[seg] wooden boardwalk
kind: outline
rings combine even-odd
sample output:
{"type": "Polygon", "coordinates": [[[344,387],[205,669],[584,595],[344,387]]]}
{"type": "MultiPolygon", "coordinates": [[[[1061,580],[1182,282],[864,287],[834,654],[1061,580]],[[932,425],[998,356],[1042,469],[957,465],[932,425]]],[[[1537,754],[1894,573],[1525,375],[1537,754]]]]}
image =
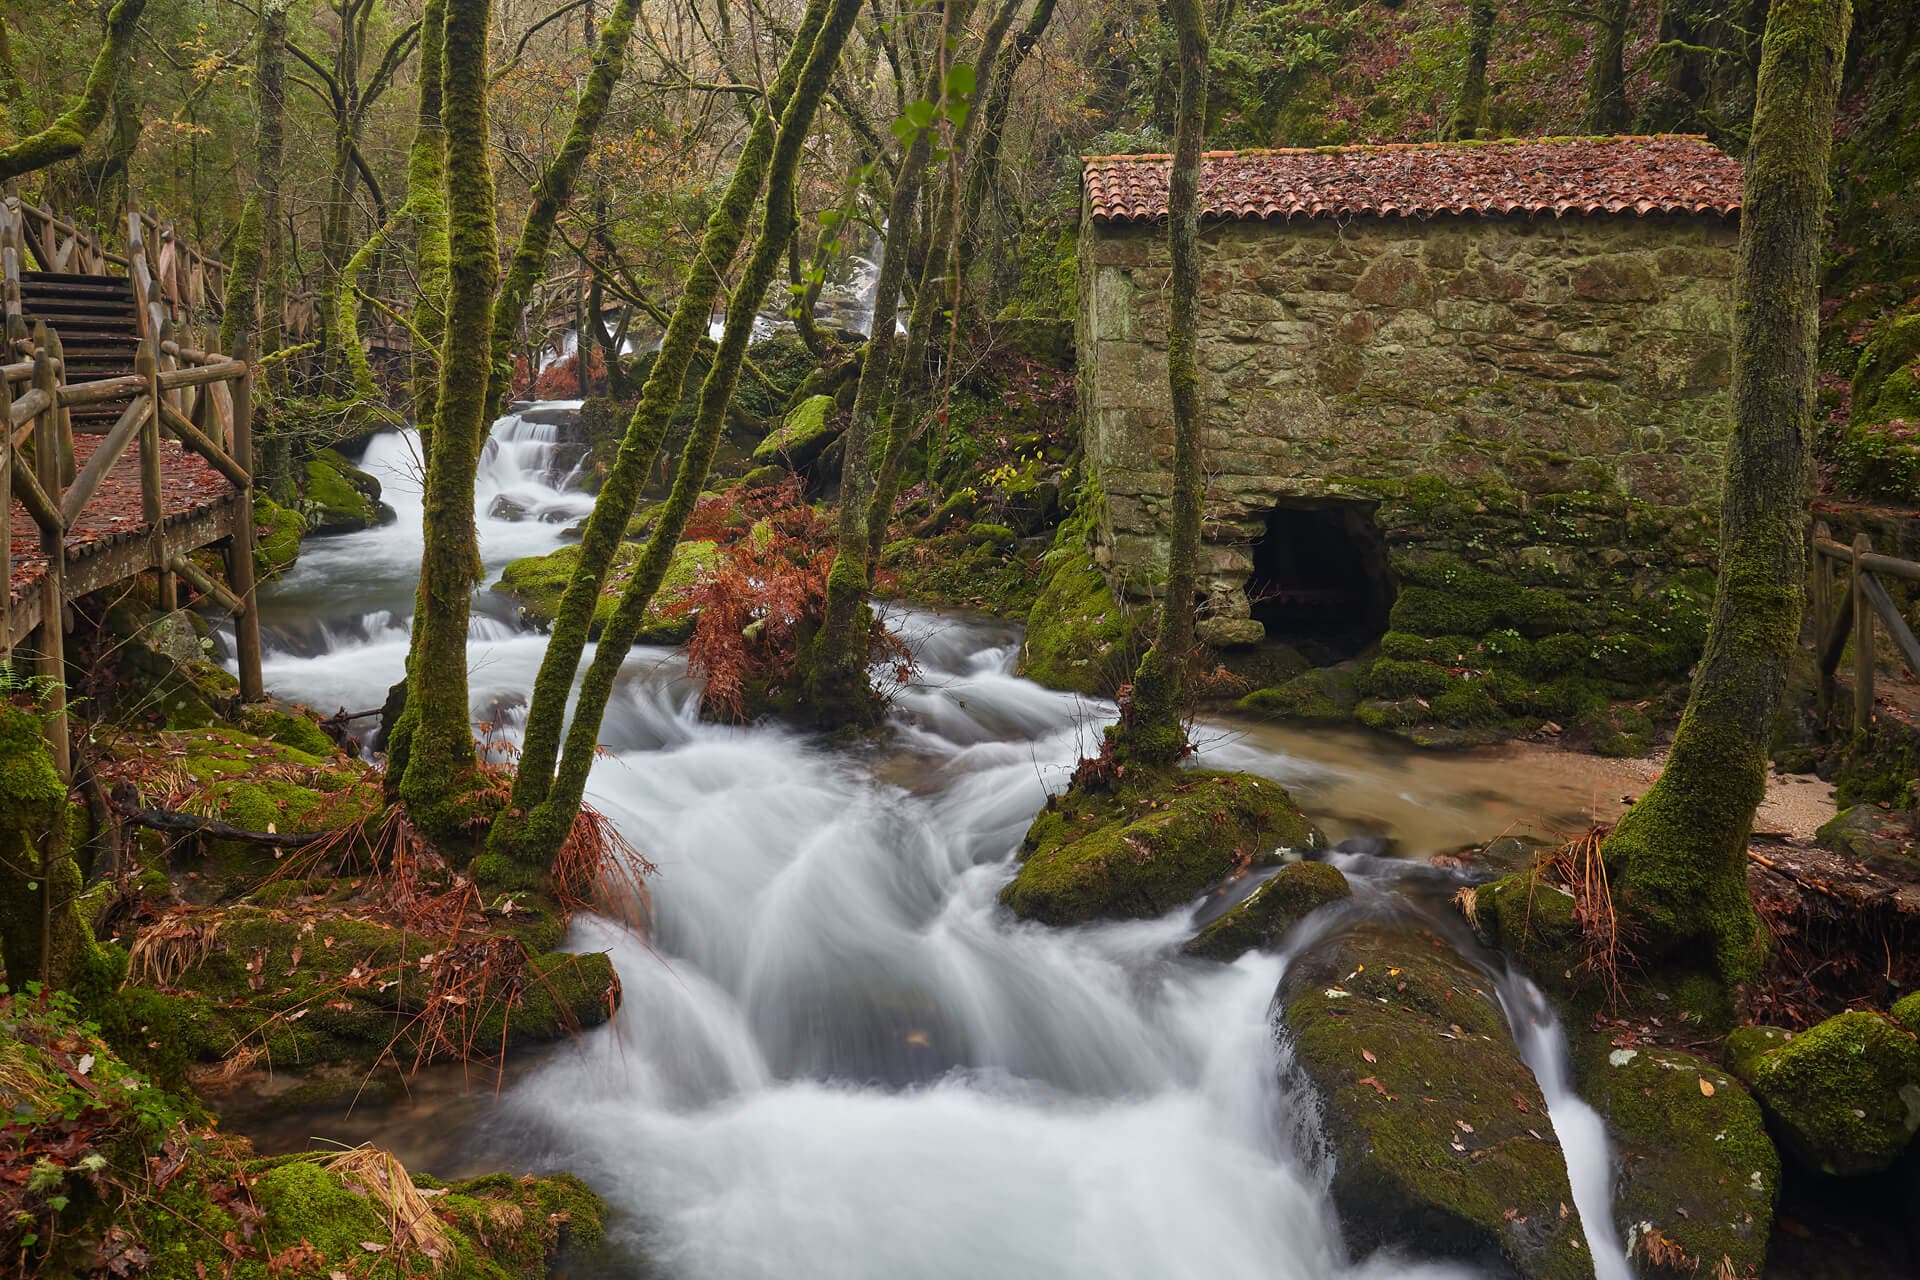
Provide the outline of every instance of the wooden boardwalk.
{"type": "MultiPolygon", "coordinates": [[[[131,449],[116,460],[86,505],[64,531],[64,592],[68,600],[106,588],[154,567],[155,551],[151,525],[144,519],[141,459],[131,449]]],[[[160,487],[165,559],[179,558],[232,536],[240,507],[240,493],[212,464],[173,440],[160,441],[160,487]]],[[[38,524],[24,503],[16,500],[11,505],[11,560],[6,617],[8,634],[0,638],[0,653],[23,644],[42,619],[42,585],[49,563],[40,548],[38,524]]],[[[106,437],[76,433],[73,437],[75,466],[83,469],[106,437]]]]}

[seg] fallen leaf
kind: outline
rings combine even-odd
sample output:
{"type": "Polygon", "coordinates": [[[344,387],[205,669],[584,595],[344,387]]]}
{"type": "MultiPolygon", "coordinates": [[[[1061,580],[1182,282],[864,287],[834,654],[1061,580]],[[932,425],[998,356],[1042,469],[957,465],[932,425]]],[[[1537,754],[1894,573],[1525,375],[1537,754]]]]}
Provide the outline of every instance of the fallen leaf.
{"type": "Polygon", "coordinates": [[[1377,1057],[1370,1050],[1362,1049],[1360,1054],[1366,1062],[1370,1064],[1377,1063],[1377,1057]]]}
{"type": "Polygon", "coordinates": [[[1528,1105],[1523,1097],[1515,1094],[1514,1101],[1516,1106],[1519,1111],[1526,1114],[1529,1110],[1528,1105]]]}
{"type": "Polygon", "coordinates": [[[1709,1098],[1715,1096],[1715,1089],[1711,1082],[1704,1077],[1700,1077],[1698,1082],[1700,1091],[1702,1095],[1709,1098]]]}
{"type": "Polygon", "coordinates": [[[89,1053],[83,1055],[78,1061],[76,1068],[78,1074],[84,1076],[88,1074],[95,1062],[95,1056],[89,1053]]]}
{"type": "Polygon", "coordinates": [[[377,1253],[384,1252],[388,1246],[381,1243],[370,1241],[362,1241],[359,1246],[364,1250],[371,1253],[377,1253]]]}
{"type": "Polygon", "coordinates": [[[1454,1123],[1461,1131],[1468,1134],[1472,1134],[1474,1130],[1472,1126],[1463,1120],[1456,1119],[1454,1123]]]}
{"type": "Polygon", "coordinates": [[[1381,1095],[1391,1100],[1392,1096],[1376,1078],[1370,1076],[1357,1080],[1357,1084],[1370,1086],[1381,1095]]]}

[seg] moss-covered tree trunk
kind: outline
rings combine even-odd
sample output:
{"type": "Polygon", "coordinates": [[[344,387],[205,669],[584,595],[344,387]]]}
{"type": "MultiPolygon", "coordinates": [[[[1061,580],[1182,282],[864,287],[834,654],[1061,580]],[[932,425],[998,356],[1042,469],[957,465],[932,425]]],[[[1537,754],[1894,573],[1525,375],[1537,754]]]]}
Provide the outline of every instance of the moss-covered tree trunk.
{"type": "MultiPolygon", "coordinates": [[[[562,147],[538,178],[520,238],[494,304],[492,323],[492,360],[488,388],[488,420],[502,413],[511,385],[513,340],[532,291],[545,270],[557,218],[567,206],[608,107],[613,90],[624,71],[626,52],[641,0],[618,0],[599,32],[587,80],[562,147]]],[[[588,355],[583,342],[577,348],[583,368],[588,355]]]]}
{"type": "Polygon", "coordinates": [[[398,791],[418,825],[431,834],[455,835],[475,761],[469,706],[466,645],[472,591],[480,569],[474,502],[476,472],[486,429],[487,374],[491,351],[488,321],[499,277],[494,185],[488,153],[488,49],[491,0],[446,0],[442,113],[445,128],[450,260],[447,333],[443,344],[438,420],[429,445],[425,480],[421,588],[408,659],[410,732],[398,791]]]}
{"type": "MultiPolygon", "coordinates": [[[[915,131],[902,158],[889,206],[868,340],[844,442],[836,556],[829,573],[823,618],[803,670],[804,697],[816,717],[829,724],[863,720],[872,709],[866,681],[867,643],[865,600],[867,592],[868,501],[875,483],[872,449],[883,407],[890,402],[902,365],[896,360],[898,303],[917,241],[919,200],[933,143],[932,128],[915,131]]],[[[973,7],[973,0],[956,0],[945,9],[941,35],[944,47],[954,48],[973,7]]],[[[943,92],[938,61],[926,71],[920,100],[938,103],[943,92]]]]}
{"type": "Polygon", "coordinates": [[[265,0],[260,11],[260,29],[256,54],[256,163],[254,188],[245,203],[235,237],[224,298],[218,350],[234,352],[243,338],[253,337],[257,327],[263,340],[255,346],[262,355],[278,349],[279,314],[264,315],[262,276],[269,271],[267,250],[270,239],[277,244],[280,175],[284,151],[285,71],[288,5],[282,0],[265,0]],[[271,348],[263,341],[269,328],[275,339],[271,348]]]}
{"type": "Polygon", "coordinates": [[[540,847],[522,841],[528,816],[547,799],[559,757],[570,694],[590,632],[594,609],[643,486],[651,470],[680,397],[686,372],[706,333],[723,271],[734,261],[774,149],[774,120],[787,106],[828,9],[828,0],[809,0],[800,26],[743,146],[725,193],[710,215],[639,400],[582,533],[579,556],[555,616],[533,691],[509,810],[490,832],[490,849],[513,852],[531,865],[543,863],[540,847]]]}
{"type": "MultiPolygon", "coordinates": [[[[287,267],[283,251],[284,233],[280,196],[284,163],[286,106],[286,79],[288,0],[267,0],[262,6],[262,28],[258,70],[259,149],[255,196],[260,200],[260,227],[259,262],[255,270],[259,279],[259,334],[252,348],[261,356],[276,354],[282,347],[287,267]]],[[[278,364],[269,366],[268,384],[277,388],[285,377],[278,364]]]]}
{"type": "Polygon", "coordinates": [[[94,60],[80,98],[44,128],[0,150],[0,183],[78,155],[110,109],[118,74],[128,66],[139,20],[147,0],[118,0],[108,17],[105,43],[94,60]]]}
{"type": "Polygon", "coordinates": [[[39,718],[13,703],[0,698],[0,959],[4,960],[7,983],[15,990],[30,980],[92,996],[107,964],[78,908],[81,874],[69,851],[67,789],[57,773],[39,718]]]}
{"type": "Polygon", "coordinates": [[[1500,0],[1470,0],[1468,36],[1460,96],[1453,112],[1443,127],[1443,136],[1450,139],[1471,139],[1481,136],[1487,128],[1487,71],[1500,0]]]}
{"type": "Polygon", "coordinates": [[[795,189],[808,135],[863,0],[833,0],[810,43],[807,57],[779,120],[777,141],[766,168],[766,192],[759,235],[728,305],[723,336],[701,387],[695,421],[675,473],[672,488],[584,676],[562,754],[545,798],[529,814],[511,849],[492,857],[482,870],[491,878],[511,883],[545,874],[578,813],[598,746],[599,730],[615,681],[671,562],[675,548],[706,480],[764,297],[780,271],[795,215],[795,189]]]}
{"type": "Polygon", "coordinates": [[[1627,128],[1631,118],[1626,97],[1625,51],[1632,0],[1599,0],[1593,11],[1593,44],[1583,122],[1590,133],[1613,135],[1627,128]]]}
{"type": "Polygon", "coordinates": [[[1754,131],[1747,161],[1736,284],[1733,415],[1721,525],[1721,564],[1708,640],[1663,774],[1605,841],[1604,854],[1619,869],[1616,894],[1642,959],[1713,970],[1728,985],[1753,976],[1762,953],[1760,930],[1745,887],[1746,853],[1753,815],[1764,794],[1768,737],[1799,635],[1804,602],[1819,268],[1832,126],[1851,14],[1850,0],[1774,0],[1766,30],[1754,131]]]}
{"type": "Polygon", "coordinates": [[[1169,8],[1178,36],[1180,79],[1174,151],[1169,178],[1169,241],[1171,272],[1169,287],[1168,366],[1173,432],[1172,509],[1167,576],[1156,638],[1136,669],[1127,711],[1110,737],[1115,755],[1132,764],[1158,767],[1172,764],[1185,754],[1187,743],[1181,705],[1183,674],[1196,640],[1194,615],[1204,482],[1202,467],[1203,432],[1196,357],[1199,296],[1199,201],[1209,44],[1200,0],[1171,0],[1169,8]]]}

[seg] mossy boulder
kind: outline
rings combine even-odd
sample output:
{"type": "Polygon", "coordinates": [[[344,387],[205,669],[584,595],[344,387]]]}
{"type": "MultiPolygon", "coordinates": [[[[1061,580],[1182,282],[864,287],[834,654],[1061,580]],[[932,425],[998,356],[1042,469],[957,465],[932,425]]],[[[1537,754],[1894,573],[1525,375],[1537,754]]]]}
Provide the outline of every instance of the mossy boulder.
{"type": "Polygon", "coordinates": [[[1920,1037],[1920,992],[1914,992],[1895,1002],[1889,1011],[1889,1016],[1912,1034],[1920,1037]]]}
{"type": "MultiPolygon", "coordinates": [[[[636,643],[672,645],[684,642],[692,633],[693,617],[672,607],[716,560],[718,548],[712,541],[690,541],[677,544],[667,571],[646,612],[636,643]]],[[[579,546],[565,546],[545,555],[510,561],[493,589],[515,598],[523,618],[539,627],[552,623],[581,554],[579,546]]],[[[646,544],[630,540],[621,544],[595,608],[589,631],[595,636],[611,621],[626,585],[632,578],[646,544]]]]}
{"type": "Polygon", "coordinates": [[[1739,1049],[1729,1043],[1728,1064],[1742,1074],[1767,1113],[1784,1148],[1807,1167],[1830,1175],[1857,1176],[1883,1172],[1897,1161],[1920,1129],[1920,1042],[1898,1022],[1876,1012],[1852,1011],[1834,1016],[1760,1053],[1750,1036],[1739,1049]]]}
{"type": "Polygon", "coordinates": [[[223,709],[238,699],[238,681],[218,665],[202,657],[179,661],[134,638],[116,647],[112,660],[116,679],[111,695],[111,715],[122,725],[177,729],[206,728],[221,724],[223,709]]]}
{"type": "Polygon", "coordinates": [[[392,518],[392,512],[381,503],[381,484],[378,479],[356,467],[335,449],[324,449],[304,462],[297,509],[307,524],[307,533],[314,535],[327,535],[359,531],[374,527],[392,518]]]}
{"type": "Polygon", "coordinates": [[[1242,697],[1237,704],[1238,710],[1265,718],[1320,723],[1351,721],[1361,698],[1359,687],[1363,667],[1358,662],[1344,662],[1333,666],[1318,668],[1301,673],[1277,685],[1256,690],[1242,697]]]}
{"type": "Polygon", "coordinates": [[[1250,950],[1276,944],[1291,928],[1320,907],[1352,896],[1346,877],[1330,863],[1305,861],[1285,865],[1241,902],[1209,924],[1183,947],[1185,954],[1227,962],[1250,950]]]}
{"type": "Polygon", "coordinates": [[[1651,1277],[1677,1273],[1716,1274],[1723,1261],[1733,1276],[1756,1274],[1764,1264],[1780,1176],[1779,1160],[1754,1098],[1736,1078],[1709,1062],[1679,1050],[1652,1045],[1617,1047],[1594,1035],[1575,1055],[1581,1093],[1605,1121],[1615,1147],[1614,1211],[1638,1274],[1651,1277]],[[1678,1269],[1652,1266],[1648,1255],[1661,1256],[1660,1241],[1680,1247],[1691,1261],[1678,1269]]]}
{"type": "Polygon", "coordinates": [[[336,744],[320,727],[316,716],[306,707],[270,699],[264,702],[242,706],[237,715],[238,727],[254,735],[294,749],[320,759],[326,759],[337,751],[336,744]]]}
{"type": "Polygon", "coordinates": [[[1544,985],[1563,991],[1579,981],[1584,955],[1581,931],[1575,919],[1575,902],[1571,893],[1531,872],[1523,871],[1475,886],[1457,900],[1484,942],[1505,952],[1544,985]]]}
{"type": "Polygon", "coordinates": [[[1047,687],[1094,696],[1109,696],[1131,676],[1133,663],[1148,640],[1141,633],[1145,617],[1128,611],[1116,598],[1091,554],[1091,503],[1083,497],[1080,511],[1059,526],[1053,545],[1041,563],[1039,593],[1029,613],[1020,664],[1020,674],[1047,687]]]}
{"type": "Polygon", "coordinates": [[[1349,1246],[1358,1254],[1388,1245],[1428,1256],[1457,1258],[1525,1277],[1590,1280],[1593,1272],[1566,1174],[1564,1155],[1552,1132],[1536,1080],[1522,1060],[1489,982],[1438,936],[1421,930],[1366,925],[1319,946],[1290,967],[1281,984],[1280,1005],[1299,1068],[1322,1100],[1321,1134],[1333,1157],[1332,1193],[1349,1246]]]}
{"type": "Polygon", "coordinates": [[[297,511],[276,502],[262,494],[256,493],[254,506],[255,520],[255,555],[256,575],[263,581],[277,576],[296,564],[302,539],[307,531],[306,521],[297,511]]]}
{"type": "Polygon", "coordinates": [[[1153,917],[1182,905],[1234,873],[1279,861],[1278,848],[1304,850],[1319,846],[1321,839],[1279,784],[1253,775],[1191,771],[1126,779],[1116,790],[1093,793],[1076,790],[1051,798],[1024,838],[1021,869],[1000,897],[1017,915],[1057,926],[1094,920],[1153,917]]]}
{"type": "Polygon", "coordinates": [[[836,416],[836,404],[830,395],[814,395],[802,401],[787,413],[781,424],[766,436],[753,450],[751,460],[757,468],[781,464],[795,471],[803,470],[814,461],[839,437],[845,426],[844,420],[836,416]]]}

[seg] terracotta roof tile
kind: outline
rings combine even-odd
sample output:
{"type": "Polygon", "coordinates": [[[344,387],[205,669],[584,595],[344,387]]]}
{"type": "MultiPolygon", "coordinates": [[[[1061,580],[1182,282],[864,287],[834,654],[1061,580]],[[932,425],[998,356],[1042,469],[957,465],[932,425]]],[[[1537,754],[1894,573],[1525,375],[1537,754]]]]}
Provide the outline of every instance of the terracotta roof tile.
{"type": "MultiPolygon", "coordinates": [[[[1523,213],[1736,213],[1741,202],[1741,163],[1694,134],[1437,144],[1396,144],[1330,148],[1207,153],[1201,187],[1203,217],[1237,220],[1302,217],[1480,215],[1523,213]]],[[[1169,155],[1120,155],[1083,158],[1086,187],[1095,221],[1111,223],[1157,220],[1166,216],[1169,155]]]]}

